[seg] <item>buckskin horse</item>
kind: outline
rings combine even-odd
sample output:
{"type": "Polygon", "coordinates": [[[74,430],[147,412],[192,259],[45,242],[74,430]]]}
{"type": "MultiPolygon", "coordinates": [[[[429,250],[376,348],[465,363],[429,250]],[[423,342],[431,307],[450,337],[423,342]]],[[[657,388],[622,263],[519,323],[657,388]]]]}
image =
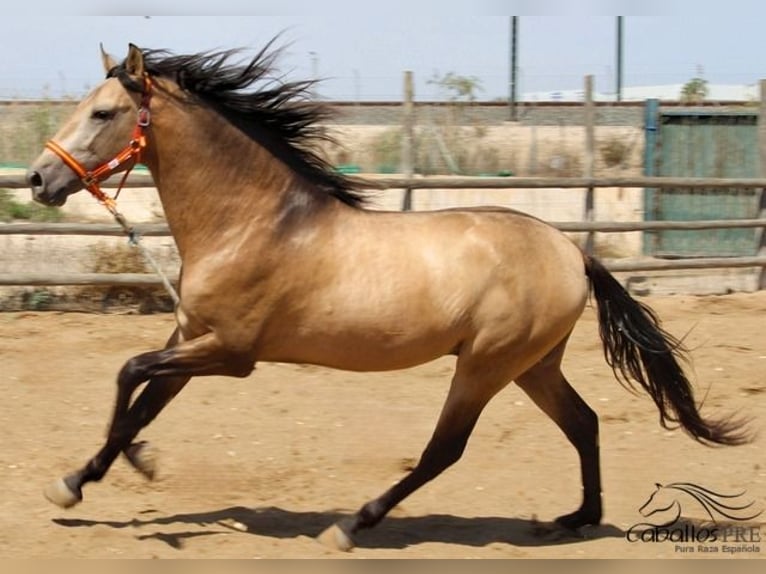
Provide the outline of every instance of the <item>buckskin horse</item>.
{"type": "Polygon", "coordinates": [[[731,445],[749,441],[743,420],[703,418],[680,362],[686,352],[679,341],[664,330],[652,309],[634,299],[596,258],[585,254],[563,233],[535,217],[498,207],[402,213],[366,209],[362,183],[335,171],[319,152],[319,144],[329,136],[321,127],[329,108],[310,99],[312,81],[284,81],[274,75],[277,50],[270,43],[250,59],[236,49],[185,55],[131,46],[121,64],[101,50],[107,78],[84,99],[30,167],[27,177],[35,200],[46,205],[63,205],[69,195],[84,188],[108,203],[98,184],[114,173],[127,171],[140,160],[150,170],[181,258],[180,300],[175,310],[177,326],[164,349],[142,353],[128,360],[119,372],[114,410],[105,445],[79,470],[51,484],[45,496],[64,508],[82,501],[82,485],[101,479],[121,452],[143,474],[152,477],[154,465],[138,435],[195,375],[247,377],[259,361],[305,363],[356,371],[400,370],[449,354],[456,355],[455,372],[434,431],[416,466],[390,489],[326,530],[322,539],[342,549],[351,549],[355,532],[374,526],[398,503],[459,459],[487,401],[513,380],[560,428],[579,454],[583,492],[582,506],[556,520],[570,530],[602,520],[602,510],[597,416],[570,385],[560,369],[567,341],[591,294],[596,303],[605,357],[621,384],[647,393],[657,406],[663,427],[679,426],[701,443],[731,445]]]}

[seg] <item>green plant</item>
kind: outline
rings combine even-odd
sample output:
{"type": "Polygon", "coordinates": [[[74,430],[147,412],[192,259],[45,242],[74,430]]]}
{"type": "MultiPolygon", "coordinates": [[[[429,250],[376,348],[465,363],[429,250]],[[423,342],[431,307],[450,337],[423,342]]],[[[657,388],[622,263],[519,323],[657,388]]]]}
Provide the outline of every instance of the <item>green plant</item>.
{"type": "Polygon", "coordinates": [[[39,205],[33,202],[20,202],[15,199],[10,191],[6,189],[0,189],[0,221],[6,222],[14,220],[23,220],[47,222],[53,222],[60,221],[63,217],[61,210],[56,207],[50,207],[39,205]]]}
{"type": "Polygon", "coordinates": [[[382,173],[394,173],[399,170],[401,162],[402,140],[402,130],[399,128],[392,128],[383,132],[374,139],[372,143],[372,161],[375,170],[382,173]]]}
{"type": "Polygon", "coordinates": [[[474,76],[464,76],[456,74],[453,72],[449,72],[443,75],[434,74],[432,78],[427,81],[428,84],[435,85],[446,92],[448,101],[453,102],[474,102],[476,99],[476,92],[483,91],[480,79],[474,76]]]}
{"type": "Polygon", "coordinates": [[[45,310],[49,308],[54,299],[52,293],[43,288],[37,288],[23,295],[23,308],[33,310],[45,310]]]}
{"type": "Polygon", "coordinates": [[[684,84],[681,91],[680,99],[683,103],[692,104],[701,103],[707,96],[709,92],[708,83],[705,79],[698,77],[694,77],[684,84]]]}

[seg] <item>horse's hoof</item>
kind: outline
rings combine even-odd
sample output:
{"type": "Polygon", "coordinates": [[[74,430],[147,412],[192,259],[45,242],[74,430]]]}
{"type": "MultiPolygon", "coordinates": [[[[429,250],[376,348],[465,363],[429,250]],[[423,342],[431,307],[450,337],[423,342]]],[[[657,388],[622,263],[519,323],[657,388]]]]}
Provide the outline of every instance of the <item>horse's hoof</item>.
{"type": "Polygon", "coordinates": [[[157,464],[156,452],[145,440],[137,443],[134,443],[125,449],[124,453],[131,465],[149,480],[153,480],[156,476],[157,464]]]}
{"type": "Polygon", "coordinates": [[[598,525],[601,520],[601,510],[589,511],[581,509],[570,514],[561,516],[555,519],[555,523],[564,528],[571,530],[577,530],[584,526],[598,525]]]}
{"type": "Polygon", "coordinates": [[[60,478],[52,483],[44,490],[44,494],[47,499],[61,508],[69,508],[82,501],[82,493],[80,489],[74,490],[67,484],[66,480],[60,478]]]}
{"type": "Polygon", "coordinates": [[[353,549],[355,545],[351,537],[340,527],[336,524],[333,524],[317,536],[317,540],[324,545],[330,548],[344,552],[347,552],[353,549]]]}

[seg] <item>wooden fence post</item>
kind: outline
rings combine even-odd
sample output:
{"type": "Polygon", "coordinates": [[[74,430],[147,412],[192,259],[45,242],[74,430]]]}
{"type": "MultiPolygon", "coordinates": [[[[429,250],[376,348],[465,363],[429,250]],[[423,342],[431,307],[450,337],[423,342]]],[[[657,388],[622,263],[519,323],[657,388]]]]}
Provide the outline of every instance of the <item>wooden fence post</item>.
{"type": "MultiPolygon", "coordinates": [[[[651,178],[656,176],[657,169],[655,153],[657,149],[659,112],[659,99],[650,98],[645,101],[644,112],[644,176],[651,178]]],[[[643,196],[644,221],[655,220],[658,209],[658,189],[650,187],[644,187],[643,196]]],[[[642,236],[643,254],[648,255],[654,255],[658,242],[658,234],[651,232],[644,232],[642,236]]]]}
{"type": "MultiPolygon", "coordinates": [[[[761,79],[759,83],[760,95],[760,104],[758,120],[758,137],[760,168],[760,177],[766,176],[766,79],[761,79]]],[[[757,254],[761,256],[766,255],[766,230],[762,227],[756,230],[756,244],[758,248],[757,254]]],[[[762,219],[766,218],[766,190],[763,188],[759,188],[759,218],[762,219]]],[[[758,284],[758,288],[762,290],[766,289],[766,268],[762,267],[761,270],[758,284]]]]}
{"type": "MultiPolygon", "coordinates": [[[[401,161],[400,170],[404,177],[408,179],[412,178],[414,171],[413,144],[414,116],[414,100],[413,73],[410,71],[404,71],[404,95],[402,129],[401,161]]],[[[402,205],[402,211],[410,211],[412,208],[412,187],[405,187],[402,205]]]]}
{"type": "MultiPolygon", "coordinates": [[[[584,113],[585,135],[585,154],[584,177],[588,180],[593,179],[594,167],[594,134],[595,112],[593,97],[593,75],[585,75],[584,94],[584,113]]],[[[594,221],[594,188],[590,183],[586,189],[584,221],[589,222],[594,221]]],[[[589,232],[586,237],[585,248],[586,254],[592,255],[594,251],[594,232],[589,232]]]]}

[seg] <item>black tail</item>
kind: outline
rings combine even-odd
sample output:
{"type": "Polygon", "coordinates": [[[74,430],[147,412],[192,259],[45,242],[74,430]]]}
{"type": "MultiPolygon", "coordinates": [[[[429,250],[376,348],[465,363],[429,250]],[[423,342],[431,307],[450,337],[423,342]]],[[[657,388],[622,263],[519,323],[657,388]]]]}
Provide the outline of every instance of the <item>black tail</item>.
{"type": "Polygon", "coordinates": [[[586,257],[586,273],[589,278],[598,309],[600,335],[603,342],[605,358],[620,382],[633,390],[636,382],[650,395],[659,409],[661,426],[672,429],[674,423],[679,425],[695,439],[704,444],[739,445],[753,440],[745,430],[745,421],[729,419],[709,420],[702,417],[696,404],[692,387],[678,361],[686,360],[684,347],[681,342],[662,329],[658,318],[652,309],[634,299],[597,259],[586,257]]]}

